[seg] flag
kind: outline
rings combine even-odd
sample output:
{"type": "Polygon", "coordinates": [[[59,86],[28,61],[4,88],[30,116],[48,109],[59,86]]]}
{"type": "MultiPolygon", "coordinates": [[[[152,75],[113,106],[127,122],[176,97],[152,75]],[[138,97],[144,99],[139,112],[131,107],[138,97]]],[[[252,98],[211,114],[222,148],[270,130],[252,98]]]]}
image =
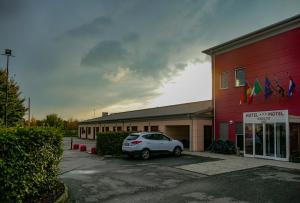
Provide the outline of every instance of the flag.
{"type": "Polygon", "coordinates": [[[251,92],[252,89],[250,87],[247,82],[246,82],[242,93],[240,97],[240,104],[247,103],[248,101],[248,97],[250,96],[251,92]]]}
{"type": "Polygon", "coordinates": [[[267,99],[271,96],[273,92],[271,87],[271,83],[268,78],[269,77],[265,77],[265,81],[264,92],[265,99],[267,99]]]}
{"type": "Polygon", "coordinates": [[[251,104],[253,100],[254,95],[255,96],[262,91],[262,89],[258,79],[256,79],[253,86],[250,97],[248,99],[248,104],[251,104]]]}
{"type": "Polygon", "coordinates": [[[295,95],[295,88],[296,86],[291,76],[289,76],[290,81],[289,82],[288,93],[288,97],[291,97],[294,93],[295,95]]]}
{"type": "Polygon", "coordinates": [[[281,87],[278,81],[278,80],[275,79],[276,87],[276,92],[282,97],[286,96],[285,95],[285,91],[283,87],[281,87]]]}
{"type": "Polygon", "coordinates": [[[247,101],[247,90],[248,84],[246,81],[242,94],[240,96],[240,104],[246,103],[247,101]]]}

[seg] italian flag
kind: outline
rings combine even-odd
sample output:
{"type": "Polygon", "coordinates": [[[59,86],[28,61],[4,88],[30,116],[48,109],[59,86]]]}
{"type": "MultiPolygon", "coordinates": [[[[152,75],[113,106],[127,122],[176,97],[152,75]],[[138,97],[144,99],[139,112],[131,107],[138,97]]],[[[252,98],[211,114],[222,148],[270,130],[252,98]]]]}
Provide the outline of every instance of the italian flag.
{"type": "Polygon", "coordinates": [[[243,92],[240,97],[240,104],[242,104],[247,103],[249,98],[251,94],[252,89],[249,85],[247,81],[244,87],[243,92]]]}
{"type": "Polygon", "coordinates": [[[254,95],[255,96],[262,91],[262,88],[260,84],[258,79],[256,77],[256,79],[253,86],[251,93],[248,99],[248,104],[251,104],[253,100],[254,95]]]}

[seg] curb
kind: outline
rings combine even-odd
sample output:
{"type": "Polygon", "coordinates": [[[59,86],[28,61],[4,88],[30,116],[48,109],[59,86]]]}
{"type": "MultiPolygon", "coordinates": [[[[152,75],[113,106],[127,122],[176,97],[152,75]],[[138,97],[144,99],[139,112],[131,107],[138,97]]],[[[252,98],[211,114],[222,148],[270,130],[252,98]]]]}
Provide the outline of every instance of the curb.
{"type": "Polygon", "coordinates": [[[64,184],[64,193],[54,202],[57,203],[64,203],[68,200],[69,196],[68,188],[66,184],[64,184]]]}

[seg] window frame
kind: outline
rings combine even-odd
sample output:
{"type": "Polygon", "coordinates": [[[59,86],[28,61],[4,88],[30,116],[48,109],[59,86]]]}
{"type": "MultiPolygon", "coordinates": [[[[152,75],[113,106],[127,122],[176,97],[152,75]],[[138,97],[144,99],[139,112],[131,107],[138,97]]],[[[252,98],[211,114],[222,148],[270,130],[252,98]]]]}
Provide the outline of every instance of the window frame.
{"type": "Polygon", "coordinates": [[[230,88],[229,87],[229,72],[227,71],[222,71],[220,74],[220,89],[222,90],[230,88]],[[226,87],[222,87],[222,78],[223,74],[226,74],[227,78],[227,86],[226,87]]]}
{"type": "Polygon", "coordinates": [[[229,139],[229,123],[225,121],[221,121],[219,124],[219,140],[221,140],[225,141],[229,139]],[[222,137],[223,139],[223,136],[221,136],[221,132],[222,126],[221,128],[222,124],[226,124],[227,129],[225,130],[227,130],[226,133],[226,139],[224,140],[220,138],[222,137]]]}
{"type": "Polygon", "coordinates": [[[131,131],[134,132],[138,132],[138,126],[131,126],[131,131]]]}
{"type": "Polygon", "coordinates": [[[244,87],[246,84],[246,73],[245,69],[247,68],[240,66],[242,67],[238,67],[234,69],[235,78],[234,85],[236,87],[244,87]],[[244,70],[244,84],[242,85],[237,85],[237,71],[239,71],[240,70],[244,70]]]}

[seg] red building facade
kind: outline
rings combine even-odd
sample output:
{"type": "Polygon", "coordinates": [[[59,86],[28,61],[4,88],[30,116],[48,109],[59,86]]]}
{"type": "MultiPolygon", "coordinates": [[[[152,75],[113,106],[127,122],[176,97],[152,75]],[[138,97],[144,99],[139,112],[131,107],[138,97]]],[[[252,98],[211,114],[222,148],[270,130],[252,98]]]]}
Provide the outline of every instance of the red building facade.
{"type": "Polygon", "coordinates": [[[222,44],[203,51],[212,57],[213,92],[214,120],[214,138],[234,141],[243,150],[248,150],[248,154],[265,158],[290,160],[292,155],[297,157],[300,152],[300,60],[300,15],[291,18],[222,44]],[[245,91],[247,84],[252,89],[256,80],[259,81],[262,91],[254,96],[251,104],[243,100],[245,91]],[[286,119],[287,119],[286,126],[276,121],[276,118],[260,118],[261,115],[277,115],[276,110],[287,112],[286,119]],[[296,86],[292,96],[288,96],[289,85],[291,77],[296,86]],[[248,115],[255,115],[257,120],[253,121],[253,125],[247,124],[249,119],[248,115]],[[272,84],[267,86],[266,78],[272,84]],[[285,92],[280,91],[280,86],[285,92]],[[256,114],[245,114],[252,112],[256,114]],[[284,151],[279,151],[285,147],[284,151]],[[276,148],[278,152],[277,157],[276,154],[276,148]],[[270,157],[267,155],[274,153],[270,157]],[[251,152],[251,143],[253,148],[251,152]],[[272,123],[270,120],[275,119],[272,123]]]}

